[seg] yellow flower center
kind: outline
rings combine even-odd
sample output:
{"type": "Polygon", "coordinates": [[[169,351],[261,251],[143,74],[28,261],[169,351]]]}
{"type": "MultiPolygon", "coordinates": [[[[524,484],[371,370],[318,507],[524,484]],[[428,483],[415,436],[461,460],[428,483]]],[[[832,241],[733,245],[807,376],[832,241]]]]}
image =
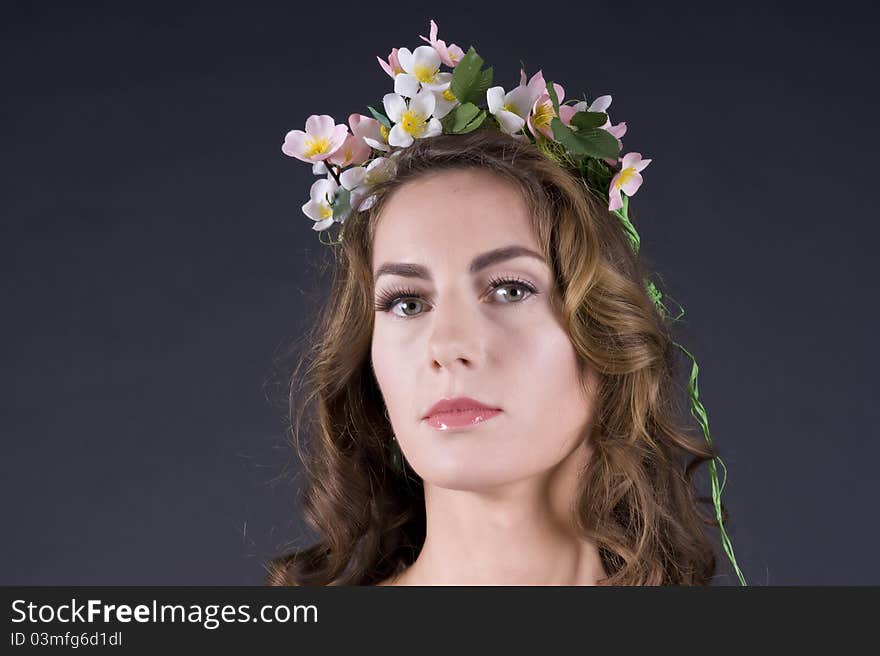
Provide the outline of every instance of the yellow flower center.
{"type": "Polygon", "coordinates": [[[435,68],[424,65],[415,65],[413,71],[414,76],[418,79],[420,83],[433,83],[436,75],[439,71],[439,67],[435,68]]]}
{"type": "Polygon", "coordinates": [[[322,219],[330,218],[333,214],[333,210],[329,206],[321,204],[320,207],[320,215],[322,219]]]}
{"type": "Polygon", "coordinates": [[[407,110],[403,112],[400,123],[406,132],[415,137],[420,136],[426,129],[426,117],[411,110],[407,110]]]}
{"type": "Polygon", "coordinates": [[[330,139],[326,137],[307,137],[305,143],[305,156],[310,157],[327,152],[330,146],[330,139]]]}
{"type": "Polygon", "coordinates": [[[517,112],[515,107],[512,103],[508,103],[508,104],[503,105],[502,109],[509,112],[516,114],[517,112]]]}
{"type": "Polygon", "coordinates": [[[380,132],[384,141],[387,143],[389,135],[389,130],[385,125],[381,124],[380,125],[380,132]]]}
{"type": "Polygon", "coordinates": [[[615,184],[615,188],[619,189],[631,179],[635,175],[637,171],[634,167],[628,167],[620,172],[619,176],[615,184]]]}
{"type": "Polygon", "coordinates": [[[442,96],[444,99],[450,102],[454,102],[456,99],[454,95],[451,91],[451,89],[447,88],[447,89],[443,91],[442,96]]]}
{"type": "Polygon", "coordinates": [[[532,118],[533,123],[538,129],[549,125],[552,119],[556,114],[551,103],[544,103],[537,108],[532,118]]]}

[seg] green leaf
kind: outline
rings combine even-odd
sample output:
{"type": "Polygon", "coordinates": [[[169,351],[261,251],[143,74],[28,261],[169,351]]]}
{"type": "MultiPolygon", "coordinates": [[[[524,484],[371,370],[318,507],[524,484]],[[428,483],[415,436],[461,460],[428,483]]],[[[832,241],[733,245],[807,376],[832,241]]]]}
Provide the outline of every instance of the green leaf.
{"type": "Polygon", "coordinates": [[[480,110],[476,117],[475,117],[463,128],[458,131],[459,134],[462,134],[470,132],[476,129],[483,123],[485,119],[488,114],[486,110],[480,110]]]}
{"type": "Polygon", "coordinates": [[[467,97],[459,100],[462,102],[470,102],[478,105],[486,102],[486,92],[492,84],[493,78],[493,68],[491,67],[485,70],[480,72],[479,76],[467,97]]]}
{"type": "Polygon", "coordinates": [[[351,212],[350,199],[350,191],[344,187],[340,186],[337,190],[332,204],[333,212],[333,219],[338,222],[343,222],[347,219],[351,212]]]}
{"type": "Polygon", "coordinates": [[[467,101],[476,85],[482,81],[480,70],[484,61],[476,52],[472,45],[469,50],[459,62],[454,69],[450,87],[451,91],[456,98],[463,102],[467,101]]]}
{"type": "Polygon", "coordinates": [[[465,127],[478,115],[480,111],[478,107],[471,103],[464,103],[457,106],[452,113],[453,117],[451,129],[452,133],[462,133],[465,127]]]}
{"type": "Polygon", "coordinates": [[[581,111],[575,113],[570,120],[571,125],[575,126],[579,130],[587,130],[599,127],[605,124],[607,120],[607,114],[603,112],[595,112],[581,111]]]}
{"type": "Polygon", "coordinates": [[[546,85],[554,110],[558,117],[559,111],[559,101],[555,89],[553,81],[547,81],[546,85]]]}
{"type": "Polygon", "coordinates": [[[453,133],[453,127],[455,120],[455,111],[453,110],[446,114],[440,121],[442,128],[443,133],[448,134],[453,133]]]}
{"type": "Polygon", "coordinates": [[[563,123],[558,117],[552,117],[551,126],[555,139],[563,145],[571,154],[600,158],[617,158],[619,154],[619,145],[616,138],[605,130],[598,128],[574,131],[563,123]]]}
{"type": "Polygon", "coordinates": [[[372,107],[368,105],[367,108],[372,114],[374,118],[387,128],[390,129],[393,127],[389,118],[372,107]]]}
{"type": "Polygon", "coordinates": [[[488,114],[485,110],[481,110],[475,105],[471,103],[465,103],[456,107],[454,111],[450,114],[452,117],[451,122],[448,123],[450,132],[457,134],[462,134],[473,131],[482,124],[488,114]]]}

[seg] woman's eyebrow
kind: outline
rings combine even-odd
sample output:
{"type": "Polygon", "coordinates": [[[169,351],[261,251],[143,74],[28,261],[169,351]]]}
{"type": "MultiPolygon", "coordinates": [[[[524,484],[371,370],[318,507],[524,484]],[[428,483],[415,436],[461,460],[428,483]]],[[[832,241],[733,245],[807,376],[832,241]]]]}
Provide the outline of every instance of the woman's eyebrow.
{"type": "MultiPolygon", "coordinates": [[[[532,257],[544,262],[543,256],[527,247],[512,245],[491,250],[478,255],[472,260],[469,266],[469,273],[473,274],[496,263],[523,256],[532,257]]],[[[383,275],[394,275],[412,278],[421,278],[429,281],[433,280],[427,268],[422,265],[410,263],[387,262],[381,265],[375,273],[374,281],[383,275]]]]}

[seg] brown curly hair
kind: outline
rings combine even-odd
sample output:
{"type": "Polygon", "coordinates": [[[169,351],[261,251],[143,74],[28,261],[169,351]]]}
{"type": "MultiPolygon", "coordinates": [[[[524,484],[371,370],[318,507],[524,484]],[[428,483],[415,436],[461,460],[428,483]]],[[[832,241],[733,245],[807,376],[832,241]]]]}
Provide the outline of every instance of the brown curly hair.
{"type": "Polygon", "coordinates": [[[385,202],[397,188],[427,173],[446,169],[479,168],[516,183],[533,219],[534,231],[557,281],[550,302],[574,346],[581,367],[593,365],[601,376],[592,428],[584,437],[593,447],[593,457],[579,484],[576,521],[583,537],[596,543],[607,576],[598,585],[707,585],[716,572],[716,555],[704,527],[717,525],[717,519],[702,513],[698,503],[711,503],[711,498],[695,496],[695,469],[716,456],[715,447],[688,432],[672,334],[644,287],[648,270],[641,256],[634,252],[619,218],[585,185],[582,178],[547,151],[496,130],[481,129],[465,135],[443,135],[417,140],[397,157],[396,175],[374,187],[375,205],[346,219],[341,245],[334,247],[333,283],[326,303],[306,339],[307,347],[289,378],[287,415],[290,440],[304,466],[306,485],[301,502],[305,519],[318,536],[314,545],[280,554],[265,563],[268,585],[371,585],[398,574],[413,563],[425,539],[426,521],[422,481],[404,460],[400,470],[394,464],[396,441],[369,359],[374,316],[371,260],[374,229],[385,202]]]}

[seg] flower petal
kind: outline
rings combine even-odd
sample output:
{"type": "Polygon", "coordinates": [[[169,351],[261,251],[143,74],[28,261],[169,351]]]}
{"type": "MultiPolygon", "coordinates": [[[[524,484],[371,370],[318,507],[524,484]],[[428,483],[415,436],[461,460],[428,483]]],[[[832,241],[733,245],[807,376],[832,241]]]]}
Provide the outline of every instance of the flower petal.
{"type": "Polygon", "coordinates": [[[328,136],[333,129],[335,122],[331,116],[327,115],[310,115],[306,121],[306,132],[310,135],[320,137],[328,136]]]}
{"type": "Polygon", "coordinates": [[[406,111],[406,103],[402,97],[395,93],[388,93],[383,96],[383,104],[387,115],[392,122],[399,123],[402,117],[403,112],[406,111]]]}
{"type": "Polygon", "coordinates": [[[354,165],[358,166],[364,163],[369,158],[371,150],[369,145],[365,143],[362,139],[350,133],[346,138],[342,146],[333,153],[329,160],[333,163],[343,167],[354,165]]]}
{"type": "Polygon", "coordinates": [[[643,182],[643,178],[639,172],[633,172],[627,179],[627,180],[621,187],[622,191],[626,193],[627,196],[632,197],[639,189],[643,182]]]}
{"type": "Polygon", "coordinates": [[[302,206],[302,212],[311,219],[315,221],[323,220],[325,217],[325,205],[311,200],[302,206]]]}
{"type": "Polygon", "coordinates": [[[442,91],[448,88],[451,84],[452,74],[447,72],[436,73],[434,77],[434,82],[423,83],[423,86],[431,90],[438,91],[442,91]]]}
{"type": "MultiPolygon", "coordinates": [[[[425,67],[434,70],[439,69],[441,63],[441,59],[439,54],[435,48],[431,46],[418,46],[413,53],[413,67],[425,67]]],[[[415,71],[407,69],[408,74],[415,71]]]]}
{"type": "Polygon", "coordinates": [[[641,154],[637,152],[629,152],[623,156],[621,165],[622,169],[633,167],[641,160],[641,154]]]}
{"type": "Polygon", "coordinates": [[[577,112],[572,106],[568,105],[559,105],[559,117],[562,122],[566,125],[570,125],[570,121],[572,116],[577,112]]]}
{"type": "Polygon", "coordinates": [[[591,104],[588,111],[593,112],[605,112],[612,102],[612,95],[604,95],[595,99],[591,104]]]}
{"type": "Polygon", "coordinates": [[[368,137],[364,137],[364,141],[374,149],[386,152],[390,150],[390,149],[387,143],[381,142],[374,139],[368,137]]]}
{"type": "Polygon", "coordinates": [[[353,134],[361,138],[368,136],[378,139],[381,135],[380,125],[377,120],[357,113],[352,113],[349,118],[349,124],[353,134]]]}
{"type": "Polygon", "coordinates": [[[436,104],[436,99],[433,93],[427,89],[423,89],[410,100],[409,109],[415,113],[427,118],[432,115],[436,104]]]}
{"type": "Polygon", "coordinates": [[[380,65],[383,69],[390,77],[394,78],[395,74],[390,64],[386,61],[381,58],[382,57],[377,56],[377,59],[380,65]]]}
{"type": "Polygon", "coordinates": [[[399,95],[408,98],[415,96],[418,93],[420,84],[418,79],[414,75],[407,73],[398,74],[394,79],[394,92],[399,95]]]}
{"type": "Polygon", "coordinates": [[[307,136],[305,132],[298,130],[291,130],[286,135],[281,149],[284,154],[305,161],[312,161],[304,156],[305,148],[305,140],[307,136]]]}
{"type": "Polygon", "coordinates": [[[364,211],[372,207],[375,203],[377,199],[375,195],[367,195],[360,203],[359,201],[358,211],[364,211]]]}
{"type": "Polygon", "coordinates": [[[525,118],[537,100],[537,96],[527,86],[519,86],[512,90],[506,97],[505,104],[512,105],[519,116],[525,118]]]}
{"type": "Polygon", "coordinates": [[[311,200],[317,203],[327,203],[327,197],[332,198],[338,187],[335,181],[331,178],[324,178],[314,182],[310,189],[310,196],[311,200]]]}
{"type": "Polygon", "coordinates": [[[435,106],[433,116],[439,119],[444,117],[458,104],[458,100],[449,101],[445,99],[441,93],[435,93],[435,106]]]}
{"type": "Polygon", "coordinates": [[[407,48],[399,48],[397,53],[398,59],[402,69],[407,73],[413,73],[414,59],[413,53],[407,48]]]}
{"type": "Polygon", "coordinates": [[[360,185],[361,185],[367,172],[366,168],[362,166],[358,166],[346,170],[340,175],[340,180],[343,187],[349,190],[353,190],[360,185]]]}
{"type": "Polygon", "coordinates": [[[437,118],[431,118],[428,123],[425,132],[421,136],[421,138],[424,138],[436,136],[442,133],[442,125],[437,118]]]}
{"type": "Polygon", "coordinates": [[[513,134],[519,131],[525,125],[525,119],[512,112],[505,110],[501,110],[495,115],[502,129],[502,131],[508,134],[513,134]]]}
{"type": "Polygon", "coordinates": [[[349,135],[347,126],[343,124],[339,124],[334,127],[329,135],[330,141],[330,145],[327,152],[331,155],[341,148],[349,135]]]}
{"type": "Polygon", "coordinates": [[[320,231],[325,230],[329,228],[333,225],[334,221],[335,220],[331,217],[317,222],[313,224],[312,229],[316,231],[320,231]]]}
{"type": "Polygon", "coordinates": [[[413,143],[413,138],[399,123],[394,125],[389,134],[389,145],[396,147],[407,147],[413,143]]]}
{"type": "Polygon", "coordinates": [[[505,94],[503,87],[499,86],[495,86],[488,89],[486,93],[487,95],[487,103],[489,111],[491,114],[495,115],[504,104],[505,94]]]}
{"type": "Polygon", "coordinates": [[[622,199],[620,194],[620,190],[616,188],[617,175],[610,183],[609,196],[609,204],[608,208],[611,212],[622,208],[622,199]]]}
{"type": "Polygon", "coordinates": [[[447,53],[448,61],[444,57],[444,63],[454,69],[464,56],[464,52],[461,47],[455,44],[452,44],[447,47],[447,53]]]}
{"type": "Polygon", "coordinates": [[[610,120],[608,120],[605,125],[601,126],[601,127],[614,136],[619,139],[625,135],[627,128],[626,122],[622,122],[615,126],[611,126],[610,120]]]}

